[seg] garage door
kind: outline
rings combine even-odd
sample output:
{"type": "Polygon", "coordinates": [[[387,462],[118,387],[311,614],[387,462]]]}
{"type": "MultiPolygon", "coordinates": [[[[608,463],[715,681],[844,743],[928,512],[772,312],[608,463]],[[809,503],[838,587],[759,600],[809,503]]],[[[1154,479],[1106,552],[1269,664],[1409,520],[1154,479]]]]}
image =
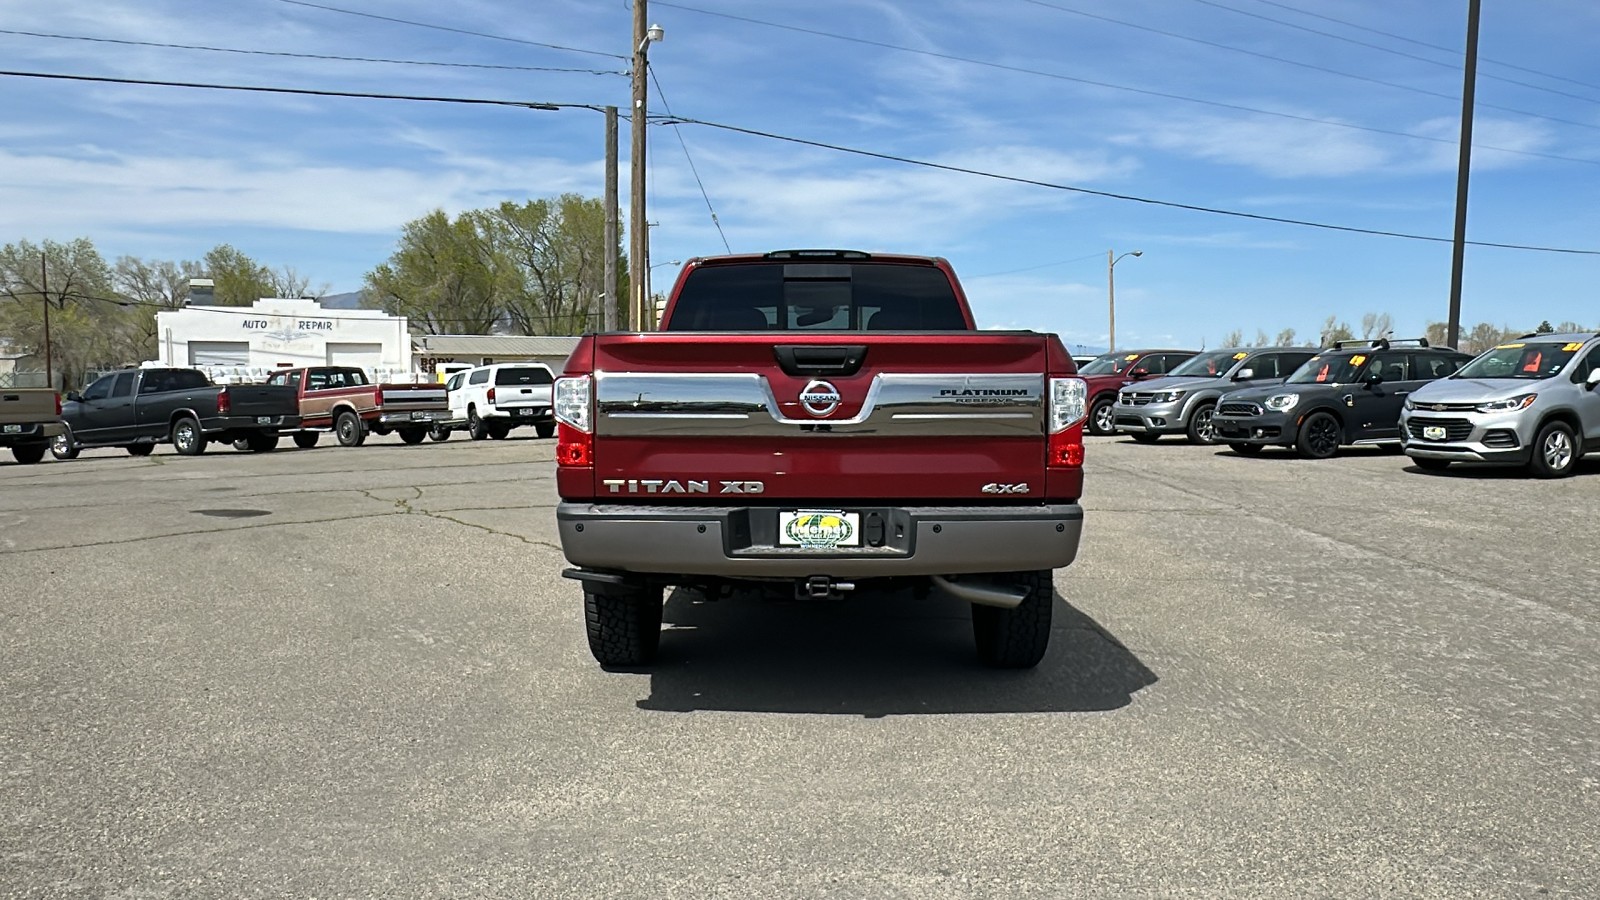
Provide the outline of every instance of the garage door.
{"type": "Polygon", "coordinates": [[[249,366],[250,355],[248,342],[231,342],[189,341],[188,346],[189,362],[190,366],[249,366]]]}
{"type": "Polygon", "coordinates": [[[327,365],[351,366],[360,367],[370,372],[381,366],[383,356],[381,343],[337,343],[331,342],[326,345],[327,365]]]}

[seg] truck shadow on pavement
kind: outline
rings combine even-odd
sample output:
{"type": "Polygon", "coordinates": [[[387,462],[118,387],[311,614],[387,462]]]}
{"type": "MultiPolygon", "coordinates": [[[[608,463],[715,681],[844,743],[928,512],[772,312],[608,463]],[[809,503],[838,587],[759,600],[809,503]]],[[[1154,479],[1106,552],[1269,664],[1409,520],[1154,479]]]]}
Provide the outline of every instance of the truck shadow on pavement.
{"type": "Polygon", "coordinates": [[[679,589],[668,595],[664,618],[668,625],[652,675],[651,695],[638,703],[641,709],[682,712],[705,710],[853,715],[874,718],[894,715],[1106,711],[1128,706],[1135,692],[1157,681],[1157,676],[1098,623],[1057,596],[1050,649],[1037,668],[1025,672],[984,669],[975,658],[967,603],[936,593],[919,600],[910,591],[864,592],[843,601],[791,601],[746,594],[709,602],[696,592],[679,589]]]}

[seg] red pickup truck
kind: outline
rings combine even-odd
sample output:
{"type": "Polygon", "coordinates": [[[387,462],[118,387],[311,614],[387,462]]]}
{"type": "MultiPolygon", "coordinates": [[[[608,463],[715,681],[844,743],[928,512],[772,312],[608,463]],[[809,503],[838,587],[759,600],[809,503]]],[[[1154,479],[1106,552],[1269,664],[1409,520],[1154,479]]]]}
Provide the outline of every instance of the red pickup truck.
{"type": "Polygon", "coordinates": [[[945,259],[843,251],[801,250],[689,260],[677,279],[658,333],[607,333],[582,337],[553,391],[557,433],[558,530],[571,577],[583,583],[589,649],[602,665],[641,666],[651,662],[659,644],[665,584],[717,592],[736,584],[792,585],[800,597],[827,598],[870,587],[939,588],[970,603],[979,659],[995,667],[1031,668],[1047,650],[1054,597],[1052,571],[1075,560],[1081,529],[1086,388],[1062,342],[1052,333],[977,330],[959,282],[945,259]]]}
{"type": "Polygon", "coordinates": [[[383,435],[395,430],[407,444],[421,443],[435,423],[447,420],[449,413],[444,386],[436,383],[410,384],[376,384],[369,382],[362,368],[347,366],[322,366],[273,371],[267,384],[291,386],[298,391],[302,429],[292,435],[296,445],[303,448],[315,447],[321,432],[332,430],[341,446],[360,446],[370,432],[383,435]]]}

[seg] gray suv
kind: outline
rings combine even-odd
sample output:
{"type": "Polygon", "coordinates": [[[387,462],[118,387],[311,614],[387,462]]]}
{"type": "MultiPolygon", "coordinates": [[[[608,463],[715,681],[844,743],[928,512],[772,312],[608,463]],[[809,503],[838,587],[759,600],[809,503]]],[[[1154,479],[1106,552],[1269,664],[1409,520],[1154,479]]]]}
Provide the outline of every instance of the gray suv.
{"type": "Polygon", "coordinates": [[[1184,434],[1192,444],[1216,444],[1212,418],[1218,400],[1223,393],[1250,386],[1276,385],[1318,353],[1314,348],[1269,347],[1265,348],[1235,348],[1202,352],[1174,368],[1167,376],[1122,388],[1112,412],[1115,429],[1142,443],[1153,443],[1165,434],[1184,434]]]}
{"type": "Polygon", "coordinates": [[[1401,420],[1405,452],[1424,470],[1441,471],[1455,461],[1525,465],[1534,476],[1550,478],[1571,475],[1580,456],[1600,450],[1600,334],[1531,334],[1484,352],[1447,378],[1434,381],[1414,392],[1404,405],[1401,420]]]}

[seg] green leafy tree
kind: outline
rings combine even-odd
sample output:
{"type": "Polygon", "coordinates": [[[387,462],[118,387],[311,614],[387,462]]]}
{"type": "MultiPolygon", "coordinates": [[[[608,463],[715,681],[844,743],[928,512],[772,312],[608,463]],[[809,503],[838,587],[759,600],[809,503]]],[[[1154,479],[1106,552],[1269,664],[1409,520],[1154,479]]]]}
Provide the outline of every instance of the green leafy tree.
{"type": "Polygon", "coordinates": [[[1548,320],[1542,320],[1535,330],[1536,333],[1545,334],[1555,333],[1555,329],[1548,320]]]}
{"type": "Polygon", "coordinates": [[[132,361],[121,341],[126,316],[122,303],[113,295],[111,270],[89,239],[81,238],[62,243],[47,240],[37,246],[25,240],[0,248],[0,335],[25,353],[42,357],[46,351],[44,320],[48,303],[50,324],[50,367],[58,384],[69,388],[81,385],[86,371],[108,365],[118,365],[132,361]]]}
{"type": "Polygon", "coordinates": [[[488,334],[503,317],[507,264],[493,249],[493,240],[482,232],[487,223],[481,213],[466,213],[453,220],[441,210],[436,210],[405,225],[397,251],[386,261],[365,276],[367,302],[392,314],[407,316],[413,329],[430,334],[488,334]]]}
{"type": "Polygon", "coordinates": [[[221,244],[206,253],[199,266],[204,275],[214,281],[214,304],[224,306],[250,306],[260,299],[279,296],[272,271],[229,244],[221,244]]]}
{"type": "MultiPolygon", "coordinates": [[[[553,200],[538,200],[518,205],[507,201],[493,211],[502,250],[516,267],[517,287],[507,299],[507,314],[513,328],[525,334],[575,334],[600,328],[603,318],[605,258],[604,233],[605,212],[601,201],[567,193],[553,200]]],[[[625,263],[619,259],[619,294],[626,295],[625,263]]]]}

